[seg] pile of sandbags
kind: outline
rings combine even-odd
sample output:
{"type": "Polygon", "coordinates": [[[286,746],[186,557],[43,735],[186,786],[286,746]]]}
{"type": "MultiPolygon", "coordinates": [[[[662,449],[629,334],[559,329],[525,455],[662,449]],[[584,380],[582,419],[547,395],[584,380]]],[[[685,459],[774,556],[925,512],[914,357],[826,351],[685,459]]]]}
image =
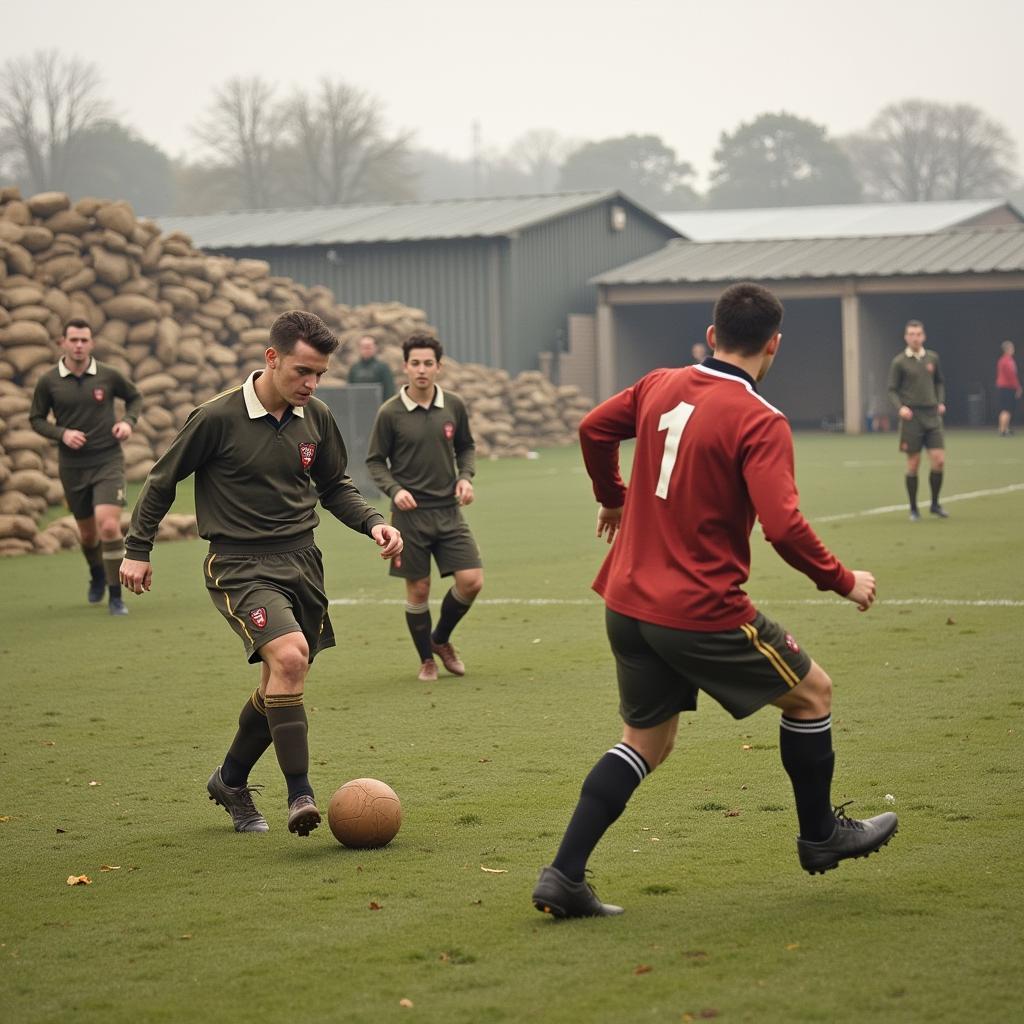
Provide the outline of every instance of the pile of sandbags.
{"type": "MultiPolygon", "coordinates": [[[[372,335],[401,383],[401,343],[414,331],[429,330],[426,313],[394,302],[352,307],[339,304],[326,286],[307,287],[273,274],[265,261],[212,256],[195,249],[187,235],[161,232],[157,223],[136,217],[128,202],[83,198],[73,203],[65,193],[49,192],[23,199],[15,187],[0,188],[0,554],[54,550],[54,537],[62,547],[77,543],[66,524],[52,527],[46,540],[26,526],[64,499],[57,475],[57,446],[31,431],[27,415],[35,384],[60,358],[57,343],[66,320],[81,316],[92,326],[96,358],[124,372],[144,395],[144,412],[124,450],[128,480],[141,481],[193,409],[263,364],[271,323],[284,310],[299,308],[314,311],[338,334],[343,346],[326,377],[342,383],[356,355],[356,341],[364,334],[372,335]]],[[[522,374],[513,381],[505,371],[447,361],[443,384],[467,398],[482,455],[522,455],[536,446],[572,443],[577,422],[591,403],[570,388],[555,388],[538,373],[522,374]]]]}

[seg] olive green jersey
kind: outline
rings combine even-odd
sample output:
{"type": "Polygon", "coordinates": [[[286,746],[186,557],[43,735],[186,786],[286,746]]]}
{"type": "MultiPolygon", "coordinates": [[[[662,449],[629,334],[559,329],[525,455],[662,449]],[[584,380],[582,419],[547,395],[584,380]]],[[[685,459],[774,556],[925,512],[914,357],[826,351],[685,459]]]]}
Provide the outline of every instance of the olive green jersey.
{"type": "Polygon", "coordinates": [[[116,421],[113,399],[120,398],[126,402],[125,420],[134,426],[141,412],[142,397],[138,389],[117,370],[93,359],[82,376],[75,376],[62,360],[39,379],[34,390],[29,416],[31,426],[37,433],[58,442],[59,461],[62,466],[87,468],[99,465],[120,454],[121,443],[111,433],[116,421]],[[87,437],[85,445],[73,450],[60,442],[66,429],[81,430],[87,437]],[[49,422],[48,415],[53,410],[56,423],[49,422]]]}
{"type": "Polygon", "coordinates": [[[933,351],[924,349],[920,356],[912,355],[908,347],[894,358],[890,366],[888,382],[888,395],[895,408],[905,405],[911,408],[932,408],[945,402],[945,387],[938,355],[933,351]]]}
{"type": "Polygon", "coordinates": [[[384,518],[362,496],[346,473],[348,455],[336,423],[327,406],[313,397],[305,408],[294,407],[279,421],[267,412],[257,396],[253,382],[261,371],[256,371],[244,382],[194,409],[169,448],[150,471],[135,508],[126,545],[128,557],[147,561],[159,524],[174,501],[177,483],[194,473],[197,523],[200,535],[211,541],[211,550],[222,553],[288,551],[312,542],[312,530],[320,523],[314,507],[318,502],[351,529],[367,533],[384,518]]]}
{"type": "Polygon", "coordinates": [[[394,377],[390,369],[382,360],[375,358],[367,360],[360,359],[350,366],[348,377],[348,384],[361,384],[376,383],[381,386],[381,398],[382,402],[392,397],[395,393],[394,377]]]}
{"type": "Polygon", "coordinates": [[[372,430],[366,462],[373,480],[384,493],[393,498],[403,488],[412,494],[420,508],[438,508],[456,504],[455,486],[458,479],[472,479],[475,473],[475,446],[465,405],[458,396],[435,385],[435,395],[429,407],[420,406],[410,398],[406,386],[380,407],[372,430]]]}

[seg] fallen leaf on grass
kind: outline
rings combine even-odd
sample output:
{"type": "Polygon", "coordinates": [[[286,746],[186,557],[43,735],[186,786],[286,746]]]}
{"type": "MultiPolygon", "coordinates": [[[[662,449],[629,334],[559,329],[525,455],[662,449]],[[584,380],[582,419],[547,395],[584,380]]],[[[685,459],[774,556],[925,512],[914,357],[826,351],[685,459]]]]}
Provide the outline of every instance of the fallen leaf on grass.
{"type": "Polygon", "coordinates": [[[101,785],[102,783],[98,781],[92,780],[87,784],[91,787],[96,787],[101,785]]]}
{"type": "Polygon", "coordinates": [[[743,744],[741,747],[742,750],[748,751],[753,749],[752,745],[750,744],[743,744]]]}
{"type": "Polygon", "coordinates": [[[118,865],[113,865],[103,864],[100,869],[103,872],[107,872],[120,870],[122,868],[118,865]]]}
{"type": "Polygon", "coordinates": [[[634,975],[640,975],[644,974],[649,973],[653,970],[652,966],[645,964],[640,964],[635,967],[633,971],[634,975]]]}
{"type": "Polygon", "coordinates": [[[69,875],[66,883],[68,886],[83,885],[92,885],[92,880],[86,875],[81,875],[77,876],[73,875],[69,875]]]}
{"type": "Polygon", "coordinates": [[[192,933],[185,933],[180,936],[180,940],[191,940],[193,937],[192,933]]]}
{"type": "Polygon", "coordinates": [[[48,747],[53,747],[57,744],[52,740],[43,740],[39,741],[41,746],[48,747]]]}
{"type": "Polygon", "coordinates": [[[488,758],[480,758],[479,760],[478,758],[478,763],[490,763],[490,759],[488,758]]]}
{"type": "Polygon", "coordinates": [[[403,998],[399,1000],[399,1006],[405,1008],[413,1008],[414,1006],[413,1001],[407,998],[403,998]]]}
{"type": "Polygon", "coordinates": [[[695,1013],[685,1012],[681,1020],[687,1024],[698,1019],[712,1019],[719,1016],[719,1011],[714,1008],[705,1008],[695,1013]]]}
{"type": "Polygon", "coordinates": [[[483,865],[480,865],[481,870],[486,873],[497,874],[503,874],[508,873],[507,869],[500,869],[490,868],[483,865]]]}
{"type": "Polygon", "coordinates": [[[739,809],[729,809],[724,812],[724,817],[738,817],[741,813],[739,809]]]}
{"type": "Polygon", "coordinates": [[[68,831],[66,829],[59,827],[56,828],[56,833],[59,834],[64,834],[68,831]]]}
{"type": "Polygon", "coordinates": [[[798,949],[800,945],[799,943],[790,943],[785,946],[787,951],[792,951],[798,949]]]}
{"type": "Polygon", "coordinates": [[[946,625],[954,625],[956,624],[955,620],[951,617],[948,617],[946,621],[946,625]]]}
{"type": "Polygon", "coordinates": [[[0,823],[5,823],[12,820],[12,816],[8,815],[0,815],[0,823]]]}
{"type": "Polygon", "coordinates": [[[369,909],[373,911],[379,910],[383,909],[381,904],[375,901],[371,901],[369,904],[369,909]]]}

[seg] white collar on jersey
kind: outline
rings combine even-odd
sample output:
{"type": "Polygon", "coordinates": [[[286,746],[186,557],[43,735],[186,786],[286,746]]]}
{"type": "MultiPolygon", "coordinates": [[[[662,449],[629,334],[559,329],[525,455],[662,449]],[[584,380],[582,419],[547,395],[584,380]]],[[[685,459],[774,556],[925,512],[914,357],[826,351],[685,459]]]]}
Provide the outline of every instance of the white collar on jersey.
{"type": "MultiPolygon", "coordinates": [[[[255,378],[264,371],[256,370],[251,373],[242,386],[243,395],[247,412],[250,419],[259,419],[270,414],[261,402],[256,392],[254,384],[255,378]]],[[[293,415],[303,418],[305,411],[303,407],[291,406],[293,415]]]]}
{"type": "MultiPolygon", "coordinates": [[[[423,408],[408,395],[408,385],[403,385],[400,389],[399,394],[402,402],[407,411],[411,412],[418,408],[423,408]]],[[[435,384],[435,392],[434,397],[430,405],[440,408],[444,408],[444,394],[440,386],[435,384]]]]}
{"type": "Polygon", "coordinates": [[[747,379],[736,374],[713,369],[702,364],[698,364],[689,368],[701,373],[717,378],[734,382],[740,384],[752,395],[768,408],[779,415],[784,415],[780,410],[772,405],[760,395],[747,379]]]}
{"type": "Polygon", "coordinates": [[[904,355],[909,358],[912,358],[920,361],[924,359],[927,354],[926,348],[922,347],[919,351],[915,351],[908,346],[904,349],[904,355]]]}
{"type": "MultiPolygon", "coordinates": [[[[66,365],[62,356],[58,363],[58,372],[61,377],[73,376],[72,372],[66,365]]],[[[97,364],[95,358],[91,358],[90,362],[84,373],[86,375],[95,375],[97,372],[97,364]]]]}

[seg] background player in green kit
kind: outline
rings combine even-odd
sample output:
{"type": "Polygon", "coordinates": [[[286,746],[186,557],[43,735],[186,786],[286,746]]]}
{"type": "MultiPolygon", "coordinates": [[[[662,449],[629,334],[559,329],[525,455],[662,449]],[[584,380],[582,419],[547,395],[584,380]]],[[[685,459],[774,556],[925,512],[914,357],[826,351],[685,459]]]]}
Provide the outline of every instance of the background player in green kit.
{"type": "Polygon", "coordinates": [[[907,456],[905,483],[909,500],[911,521],[920,521],[920,514],[917,507],[918,473],[921,449],[927,448],[931,467],[929,478],[931,496],[930,513],[941,518],[949,517],[939,501],[943,477],[945,457],[942,418],[945,412],[945,386],[938,355],[925,347],[926,336],[923,324],[917,320],[909,320],[905,327],[905,348],[891,363],[888,381],[888,394],[891,402],[897,408],[901,423],[900,448],[907,456]]]}
{"type": "Polygon", "coordinates": [[[125,474],[121,443],[130,436],[142,408],[142,396],[135,386],[114,368],[98,362],[92,356],[94,344],[89,323],[81,318],[67,322],[60,343],[63,353],[58,365],[38,379],[30,411],[30,423],[35,432],[58,442],[60,478],[69,508],[77,523],[83,553],[90,568],[89,603],[99,603],[108,587],[110,614],[127,615],[117,576],[124,549],[120,520],[121,509],[125,504],[125,474]],[[116,420],[114,398],[124,399],[126,406],[124,419],[116,420]],[[52,410],[56,423],[47,418],[52,410]]]}
{"type": "Polygon", "coordinates": [[[198,532],[211,543],[204,565],[206,586],[216,607],[243,642],[249,662],[261,664],[260,685],[243,707],[236,735],[221,766],[214,771],[207,786],[210,797],[227,809],[238,832],[267,832],[267,822],[254,805],[247,775],[272,743],[288,787],[288,830],[306,836],[321,820],[308,777],[308,726],[303,704],[305,678],[316,653],[335,645],[324,587],[322,559],[313,537],[317,501],[346,525],[375,539],[385,559],[401,553],[402,537],[363,498],[346,474],[347,452],[331,412],[312,396],[339,341],[321,319],[308,312],[292,311],[279,316],[271,328],[265,368],[194,410],[166,453],[152,468],[134,511],[121,570],[122,582],[136,595],[152,587],[150,553],[159,523],[173,503],[177,483],[194,473],[198,532]]]}
{"type": "Polygon", "coordinates": [[[459,508],[474,501],[472,478],[475,472],[475,447],[465,406],[460,398],[435,384],[441,370],[442,346],[434,336],[416,332],[402,344],[408,383],[380,408],[372,430],[366,463],[377,486],[393,500],[393,524],[401,529],[406,546],[402,557],[392,560],[390,574],[406,579],[406,620],[421,663],[418,679],[425,681],[438,679],[435,653],[450,673],[461,676],[466,668],[449,640],[452,632],[482,589],[483,575],[479,550],[459,508]],[[454,575],[454,584],[444,597],[437,626],[432,630],[429,606],[431,554],[442,576],[454,575]]]}

